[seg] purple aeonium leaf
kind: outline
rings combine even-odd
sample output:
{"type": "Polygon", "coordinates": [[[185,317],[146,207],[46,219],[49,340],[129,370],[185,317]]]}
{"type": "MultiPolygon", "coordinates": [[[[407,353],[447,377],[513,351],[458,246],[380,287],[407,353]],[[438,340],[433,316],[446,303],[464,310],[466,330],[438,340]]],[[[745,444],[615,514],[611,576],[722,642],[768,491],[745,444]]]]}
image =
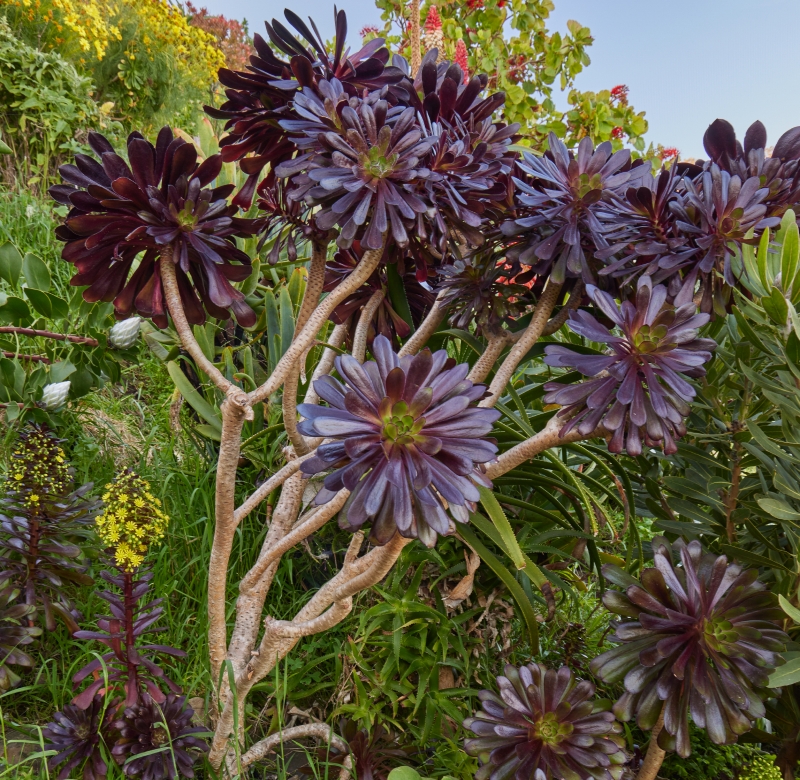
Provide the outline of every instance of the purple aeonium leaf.
{"type": "Polygon", "coordinates": [[[603,575],[623,591],[607,590],[603,598],[606,609],[627,619],[617,625],[615,638],[621,645],[592,660],[591,671],[608,684],[624,682],[625,692],[612,709],[619,719],[627,721],[635,717],[640,729],[651,729],[663,708],[665,726],[658,738],[659,746],[687,758],[691,751],[688,720],[690,715],[696,726],[705,729],[714,744],[729,744],[751,728],[753,721],[765,715],[763,700],[772,695],[767,687],[769,674],[783,662],[781,655],[788,637],[780,628],[783,615],[776,598],[757,578],[757,570],[746,570],[724,557],[704,552],[698,541],[669,543],[664,537],[653,538],[654,566],[643,570],[639,581],[615,566],[603,566],[603,575]]]}
{"type": "Polygon", "coordinates": [[[601,424],[613,434],[608,446],[611,452],[621,452],[624,448],[633,456],[641,455],[643,442],[648,446],[660,446],[667,455],[676,452],[676,440],[685,433],[685,420],[696,391],[685,377],[697,378],[705,374],[704,364],[710,360],[716,345],[713,340],[698,337],[697,330],[709,320],[708,314],[698,314],[693,302],[677,308],[666,303],[667,291],[664,286],[651,286],[647,277],[642,277],[634,303],[625,300],[619,307],[608,294],[590,285],[586,291],[600,311],[618,325],[621,335],[615,335],[586,312],[576,312],[569,320],[570,329],[583,336],[608,345],[608,355],[582,355],[562,345],[547,345],[545,362],[552,367],[568,367],[594,378],[578,385],[546,384],[545,402],[562,405],[559,416],[568,419],[561,431],[562,436],[574,428],[587,436],[601,424]]]}
{"type": "Polygon", "coordinates": [[[298,410],[305,419],[298,426],[303,434],[333,439],[319,446],[316,456],[304,462],[302,470],[306,475],[329,471],[315,502],[323,504],[344,488],[352,492],[340,516],[341,526],[355,531],[369,521],[372,525],[371,540],[376,544],[387,544],[397,533],[433,546],[439,534],[453,533],[455,520],[465,523],[479,498],[477,485],[492,486],[478,466],[494,459],[498,448],[493,439],[487,438],[500,413],[491,409],[479,409],[475,405],[486,389],[467,380],[468,365],[457,365],[443,350],[398,358],[387,338],[378,335],[373,342],[374,361],[361,364],[351,356],[338,357],[335,365],[343,383],[329,376],[316,381],[315,389],[330,406],[299,405],[298,410]]]}

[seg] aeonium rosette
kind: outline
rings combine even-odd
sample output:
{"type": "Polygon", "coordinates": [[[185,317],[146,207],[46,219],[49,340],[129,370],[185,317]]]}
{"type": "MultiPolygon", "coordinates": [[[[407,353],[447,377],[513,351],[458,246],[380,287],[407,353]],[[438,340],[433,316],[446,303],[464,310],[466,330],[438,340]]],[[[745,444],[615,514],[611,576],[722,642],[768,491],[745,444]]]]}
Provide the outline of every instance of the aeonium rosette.
{"type": "Polygon", "coordinates": [[[443,349],[434,353],[424,350],[415,356],[397,357],[385,336],[376,337],[372,349],[375,360],[362,364],[349,355],[336,358],[336,368],[343,382],[327,376],[316,381],[315,390],[329,407],[301,404],[297,410],[306,418],[298,427],[304,435],[329,438],[317,449],[317,455],[301,464],[303,473],[310,475],[333,469],[325,478],[315,502],[323,505],[344,487],[351,493],[340,515],[340,525],[353,531],[371,521],[371,540],[376,544],[387,544],[398,532],[406,538],[417,538],[432,547],[438,536],[454,532],[454,520],[466,523],[480,496],[477,486],[492,487],[479,466],[495,458],[497,444],[487,437],[500,412],[474,406],[485,393],[484,385],[476,385],[466,378],[469,368],[466,364],[456,365],[443,349]]]}
{"type": "Polygon", "coordinates": [[[734,743],[738,736],[750,730],[753,721],[766,715],[763,700],[771,696],[767,677],[783,661],[781,654],[789,637],[779,627],[784,616],[776,598],[757,578],[757,569],[748,570],[722,556],[704,552],[698,541],[669,543],[664,537],[653,538],[654,555],[653,566],[642,571],[639,581],[616,566],[603,566],[603,575],[623,591],[607,590],[602,598],[606,609],[623,617],[614,638],[621,644],[591,661],[592,672],[608,683],[624,682],[625,692],[613,708],[618,718],[625,721],[635,717],[640,729],[652,729],[663,710],[664,720],[657,742],[663,750],[675,750],[683,757],[690,755],[689,715],[697,726],[705,729],[714,744],[734,743]]]}
{"type": "Polygon", "coordinates": [[[167,327],[167,313],[159,266],[170,246],[183,306],[189,323],[202,324],[207,314],[226,320],[232,312],[243,327],[255,325],[255,314],[231,282],[244,281],[251,272],[251,259],[236,246],[234,237],[247,237],[255,230],[250,220],[235,217],[237,209],[226,201],[234,186],[208,187],[221,171],[222,159],[216,154],[199,163],[195,146],[174,136],[167,126],[160,131],[155,146],[138,133],[132,133],[127,139],[128,163],[116,153],[105,137],[91,132],[89,142],[100,162],[86,155],[76,154],[75,165],[64,165],[59,170],[67,184],[54,186],[49,191],[56,201],[71,207],[64,226],[57,228],[57,236],[66,243],[61,257],[78,269],[70,284],[87,287],[83,294],[86,301],[113,301],[118,320],[136,313],[152,319],[160,327],[167,327]]]}
{"type": "Polygon", "coordinates": [[[624,447],[633,457],[642,453],[642,441],[649,446],[660,446],[668,455],[677,451],[676,439],[685,434],[685,425],[696,391],[687,378],[701,377],[716,345],[713,340],[698,337],[698,329],[709,321],[709,314],[698,314],[694,302],[677,308],[667,303],[667,289],[660,285],[651,287],[648,277],[642,277],[636,296],[636,304],[624,300],[619,307],[610,295],[590,285],[586,292],[603,315],[619,328],[618,335],[585,311],[573,312],[568,321],[570,329],[591,341],[608,344],[609,354],[581,355],[564,345],[547,345],[545,361],[549,366],[573,368],[592,379],[575,385],[552,383],[545,384],[545,402],[562,405],[558,415],[566,419],[560,435],[575,429],[586,437],[601,425],[612,434],[608,447],[611,452],[621,452],[624,447]]]}

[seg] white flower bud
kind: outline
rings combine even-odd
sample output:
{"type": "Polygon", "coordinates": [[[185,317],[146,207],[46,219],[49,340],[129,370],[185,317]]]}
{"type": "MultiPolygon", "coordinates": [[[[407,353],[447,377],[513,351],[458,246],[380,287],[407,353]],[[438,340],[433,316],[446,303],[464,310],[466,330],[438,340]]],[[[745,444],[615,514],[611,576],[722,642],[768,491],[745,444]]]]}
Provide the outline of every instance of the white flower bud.
{"type": "Polygon", "coordinates": [[[111,329],[109,333],[109,341],[111,346],[120,349],[126,349],[132,346],[138,338],[141,326],[141,318],[137,317],[132,317],[116,323],[111,329]]]}
{"type": "Polygon", "coordinates": [[[54,410],[59,408],[65,404],[69,393],[71,382],[67,380],[62,382],[49,384],[44,387],[41,401],[41,405],[48,410],[54,410]]]}

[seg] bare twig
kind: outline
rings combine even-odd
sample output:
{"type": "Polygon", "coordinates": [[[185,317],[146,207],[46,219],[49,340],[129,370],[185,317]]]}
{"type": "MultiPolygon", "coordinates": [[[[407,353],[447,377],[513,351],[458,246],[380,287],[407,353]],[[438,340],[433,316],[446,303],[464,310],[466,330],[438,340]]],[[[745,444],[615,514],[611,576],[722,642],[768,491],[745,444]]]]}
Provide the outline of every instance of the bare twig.
{"type": "Polygon", "coordinates": [[[346,298],[366,281],[376,268],[383,254],[383,248],[365,252],[355,269],[323,300],[310,316],[308,321],[276,366],[273,372],[266,382],[250,394],[250,402],[254,404],[267,398],[281,386],[289,370],[302,356],[315,338],[317,333],[336,307],[346,298]]]}
{"type": "Polygon", "coordinates": [[[365,359],[369,330],[373,317],[384,300],[385,294],[383,290],[377,290],[370,298],[363,308],[361,312],[354,336],[352,351],[352,355],[358,360],[363,363],[365,359]]]}
{"type": "Polygon", "coordinates": [[[195,338],[192,329],[187,320],[183,307],[177,280],[175,266],[172,260],[172,247],[168,246],[163,249],[160,262],[161,270],[161,279],[163,284],[165,300],[182,345],[191,356],[198,368],[204,372],[220,390],[226,393],[231,389],[239,390],[233,383],[229,381],[205,355],[195,338]]]}
{"type": "Polygon", "coordinates": [[[282,743],[312,737],[329,743],[345,756],[339,775],[339,780],[348,780],[352,771],[352,760],[349,747],[344,741],[334,733],[330,726],[320,723],[314,723],[284,729],[261,740],[252,746],[240,759],[242,768],[247,767],[256,761],[264,758],[278,746],[282,743]]]}
{"type": "Polygon", "coordinates": [[[83,336],[55,333],[50,331],[14,326],[0,326],[0,333],[10,333],[57,340],[68,341],[73,343],[84,344],[91,346],[98,346],[99,342],[95,339],[83,336]]]}
{"type": "Polygon", "coordinates": [[[51,361],[48,357],[40,355],[31,355],[3,350],[2,354],[4,357],[12,359],[17,358],[23,360],[27,360],[35,362],[41,362],[49,365],[51,361]]]}
{"type": "Polygon", "coordinates": [[[419,327],[403,346],[399,352],[399,356],[411,355],[415,354],[424,347],[427,342],[437,329],[446,315],[447,311],[447,307],[441,303],[441,294],[434,302],[431,308],[421,323],[419,327]]]}
{"type": "MultiPolygon", "coordinates": [[[[330,374],[333,369],[336,353],[335,349],[327,348],[323,352],[322,356],[311,378],[304,402],[310,404],[315,404],[319,403],[319,397],[314,388],[315,381],[323,376],[330,374]]],[[[347,335],[351,321],[349,317],[345,322],[336,325],[333,330],[329,338],[327,343],[336,348],[340,347],[347,335]]]]}

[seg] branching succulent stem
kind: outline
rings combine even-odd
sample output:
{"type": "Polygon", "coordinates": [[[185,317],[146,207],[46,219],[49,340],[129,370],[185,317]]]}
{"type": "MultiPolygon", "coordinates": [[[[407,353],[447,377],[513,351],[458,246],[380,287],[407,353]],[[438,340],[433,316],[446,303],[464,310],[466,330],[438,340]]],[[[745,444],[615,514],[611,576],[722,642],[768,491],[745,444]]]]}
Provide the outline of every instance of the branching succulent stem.
{"type": "Polygon", "coordinates": [[[419,0],[412,0],[410,6],[410,18],[411,28],[410,32],[411,46],[411,69],[412,77],[416,76],[421,64],[421,35],[420,12],[420,4],[419,0]]]}
{"type": "Polygon", "coordinates": [[[352,352],[353,356],[358,360],[363,363],[366,357],[367,344],[369,331],[372,319],[385,298],[385,294],[383,290],[376,290],[362,309],[354,336],[352,352]]]}
{"type": "Polygon", "coordinates": [[[638,773],[636,780],[656,780],[660,768],[663,763],[666,754],[665,751],[658,746],[658,737],[663,727],[664,719],[663,707],[659,717],[651,731],[649,744],[645,759],[638,773]]]}
{"type": "Polygon", "coordinates": [[[425,345],[438,328],[446,315],[447,311],[446,307],[442,302],[440,297],[437,297],[432,306],[416,331],[406,342],[398,353],[400,357],[407,355],[414,355],[425,345]]]}
{"type": "Polygon", "coordinates": [[[484,381],[496,364],[503,351],[509,342],[509,334],[505,331],[501,330],[489,335],[486,349],[473,366],[467,378],[476,383],[484,381]]]}

